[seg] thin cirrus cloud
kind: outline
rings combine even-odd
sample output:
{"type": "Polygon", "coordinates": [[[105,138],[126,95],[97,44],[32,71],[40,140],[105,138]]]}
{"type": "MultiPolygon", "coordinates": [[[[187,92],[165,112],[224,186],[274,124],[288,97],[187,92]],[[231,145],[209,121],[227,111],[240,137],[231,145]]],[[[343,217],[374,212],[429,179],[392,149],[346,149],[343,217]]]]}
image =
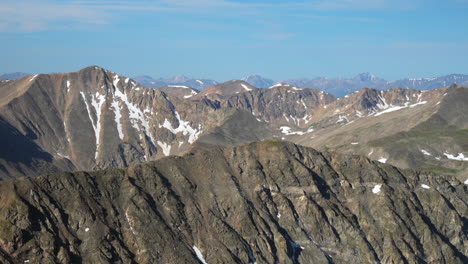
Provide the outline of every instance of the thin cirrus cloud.
{"type": "Polygon", "coordinates": [[[29,0],[22,1],[12,0],[7,0],[0,2],[0,32],[28,32],[79,27],[93,25],[104,25],[113,23],[122,17],[131,16],[138,12],[148,12],[194,14],[214,13],[219,15],[237,13],[243,15],[256,15],[265,13],[285,10],[290,12],[307,10],[374,9],[415,6],[420,0],[403,1],[399,0],[344,0],[290,1],[286,3],[282,1],[239,1],[217,0],[177,0],[139,1],[125,1],[105,0],[87,1],[29,0]]]}

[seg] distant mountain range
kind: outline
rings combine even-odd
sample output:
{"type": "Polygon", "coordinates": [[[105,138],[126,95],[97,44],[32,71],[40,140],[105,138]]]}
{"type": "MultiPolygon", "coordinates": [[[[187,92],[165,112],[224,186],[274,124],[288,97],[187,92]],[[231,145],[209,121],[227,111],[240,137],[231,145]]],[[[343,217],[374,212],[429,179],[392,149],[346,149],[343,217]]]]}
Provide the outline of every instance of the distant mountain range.
{"type": "MultiPolygon", "coordinates": [[[[241,79],[242,80],[257,88],[269,88],[275,85],[282,84],[288,84],[305,88],[313,88],[321,90],[339,97],[341,97],[359,90],[363,88],[371,88],[383,90],[393,88],[402,88],[424,90],[430,90],[449,86],[454,83],[461,85],[468,85],[468,75],[460,74],[453,74],[431,78],[409,78],[393,81],[389,81],[369,73],[361,73],[352,78],[339,78],[319,77],[311,79],[304,78],[292,79],[277,81],[257,75],[250,75],[241,79]]],[[[152,88],[158,88],[170,85],[178,85],[191,87],[199,90],[203,90],[208,87],[217,84],[217,81],[209,79],[197,79],[191,78],[181,75],[169,78],[163,78],[155,79],[149,76],[138,76],[133,79],[145,86],[152,88]]]]}
{"type": "MultiPolygon", "coordinates": [[[[318,77],[312,79],[304,78],[289,79],[280,81],[276,81],[272,79],[263,77],[259,75],[250,75],[241,79],[243,81],[257,88],[269,88],[275,85],[282,84],[288,84],[304,88],[313,88],[321,90],[339,97],[355,92],[363,88],[371,88],[383,90],[393,88],[400,88],[424,90],[430,90],[449,86],[454,83],[458,85],[468,85],[468,75],[462,74],[452,74],[430,78],[409,78],[392,81],[389,81],[367,72],[368,73],[361,73],[352,78],[340,78],[318,77]]],[[[179,75],[168,78],[156,78],[146,75],[143,75],[132,78],[141,85],[151,88],[158,88],[174,86],[186,86],[201,91],[211,86],[218,84],[219,82],[211,79],[191,78],[183,75],[179,75]]],[[[15,80],[31,74],[20,72],[8,73],[0,75],[0,79],[15,80]]]]}
{"type": "Polygon", "coordinates": [[[267,78],[265,78],[259,75],[252,75],[242,78],[242,80],[258,88],[268,88],[272,86],[278,82],[276,82],[267,78]]]}
{"type": "Polygon", "coordinates": [[[181,75],[176,76],[169,78],[163,78],[155,79],[150,76],[144,75],[142,76],[138,76],[133,78],[134,80],[143,85],[150,88],[158,88],[172,85],[183,86],[187,86],[198,90],[202,90],[210,86],[217,84],[218,82],[208,79],[194,79],[181,75]]]}
{"type": "Polygon", "coordinates": [[[370,73],[362,73],[351,79],[341,78],[334,78],[320,77],[312,79],[289,79],[281,82],[302,87],[314,88],[319,89],[340,97],[359,90],[363,88],[388,89],[393,88],[402,88],[424,90],[430,90],[449,86],[451,84],[455,83],[459,85],[464,85],[468,84],[468,75],[458,74],[453,74],[431,78],[410,78],[393,81],[388,81],[378,77],[370,73]]]}
{"type": "Polygon", "coordinates": [[[8,73],[1,75],[0,74],[0,79],[11,80],[15,80],[23,77],[26,76],[30,75],[29,73],[19,72],[16,72],[12,73],[8,73]]]}

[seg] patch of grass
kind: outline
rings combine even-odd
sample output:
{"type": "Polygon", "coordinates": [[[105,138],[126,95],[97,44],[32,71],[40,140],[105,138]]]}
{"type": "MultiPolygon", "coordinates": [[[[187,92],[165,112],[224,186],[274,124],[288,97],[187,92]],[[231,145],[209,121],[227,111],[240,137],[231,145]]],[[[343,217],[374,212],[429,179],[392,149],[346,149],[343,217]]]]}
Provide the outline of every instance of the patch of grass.
{"type": "Polygon", "coordinates": [[[460,172],[461,172],[461,170],[453,169],[440,166],[433,166],[429,167],[425,167],[421,168],[421,170],[429,172],[445,174],[456,174],[460,172]]]}

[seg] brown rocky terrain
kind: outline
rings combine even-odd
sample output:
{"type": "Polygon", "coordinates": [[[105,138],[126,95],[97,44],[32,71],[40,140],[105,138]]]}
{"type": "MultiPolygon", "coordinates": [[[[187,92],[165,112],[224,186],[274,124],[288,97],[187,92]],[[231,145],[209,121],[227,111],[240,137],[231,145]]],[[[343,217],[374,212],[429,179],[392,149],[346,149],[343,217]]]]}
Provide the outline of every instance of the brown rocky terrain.
{"type": "Polygon", "coordinates": [[[212,86],[199,93],[189,87],[176,85],[155,89],[146,88],[130,79],[92,65],[77,72],[58,74],[42,74],[0,84],[0,144],[5,147],[0,151],[0,179],[22,176],[34,176],[61,171],[91,170],[128,167],[145,161],[154,160],[170,155],[180,155],[190,150],[196,142],[221,146],[237,145],[260,140],[276,138],[323,150],[335,150],[345,153],[362,155],[405,168],[418,168],[458,176],[461,181],[468,176],[468,123],[465,115],[468,99],[466,87],[458,86],[427,91],[396,88],[382,91],[367,88],[339,98],[319,90],[283,84],[278,84],[269,89],[258,89],[242,81],[230,81],[212,86]]]}
{"type": "Polygon", "coordinates": [[[206,96],[212,99],[221,98],[225,96],[227,96],[255,90],[256,88],[248,83],[244,81],[238,80],[232,80],[230,81],[213,85],[208,87],[199,93],[198,98],[206,96]]]}
{"type": "Polygon", "coordinates": [[[218,148],[201,148],[182,157],[171,157],[122,169],[114,169],[94,172],[60,173],[32,178],[22,178],[0,182],[0,262],[5,263],[290,263],[467,263],[467,185],[457,180],[431,173],[400,169],[359,156],[317,151],[313,149],[279,141],[267,141],[238,147],[218,148]]]}
{"type": "Polygon", "coordinates": [[[28,76],[18,80],[4,83],[0,87],[2,94],[0,101],[0,127],[2,150],[0,162],[1,177],[30,176],[64,170],[89,170],[113,167],[123,167],[185,151],[189,149],[203,131],[217,125],[228,112],[218,111],[214,105],[206,101],[190,102],[169,96],[159,90],[142,87],[132,80],[98,67],[92,66],[73,73],[28,76]]]}
{"type": "Polygon", "coordinates": [[[187,99],[192,97],[198,94],[200,92],[197,90],[187,86],[177,85],[167,85],[169,86],[164,86],[157,89],[159,90],[170,96],[177,97],[183,99],[187,99]]]}

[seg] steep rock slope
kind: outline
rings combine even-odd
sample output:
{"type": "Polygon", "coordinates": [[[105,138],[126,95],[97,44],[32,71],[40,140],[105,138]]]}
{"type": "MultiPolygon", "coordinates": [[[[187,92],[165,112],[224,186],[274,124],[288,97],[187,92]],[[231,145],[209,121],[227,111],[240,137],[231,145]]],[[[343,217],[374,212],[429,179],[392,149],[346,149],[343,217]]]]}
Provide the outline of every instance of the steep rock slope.
{"type": "MultiPolygon", "coordinates": [[[[43,166],[50,166],[50,172],[55,171],[57,166],[62,170],[78,169],[85,170],[114,167],[123,167],[169,155],[184,152],[205,131],[217,125],[223,113],[207,102],[201,101],[194,103],[172,98],[161,91],[143,87],[132,80],[98,67],[92,66],[73,73],[38,75],[25,77],[19,80],[8,82],[1,85],[2,96],[0,100],[0,118],[6,125],[2,126],[3,133],[23,135],[25,141],[34,143],[41,152],[47,153],[47,158],[42,157],[36,162],[43,166]]],[[[18,163],[35,164],[26,160],[11,160],[7,149],[2,149],[1,174],[9,176],[30,175],[27,171],[17,170],[18,163]]],[[[8,137],[0,139],[3,145],[8,143],[8,137]]],[[[34,171],[38,166],[30,168],[34,171]]]]}
{"type": "Polygon", "coordinates": [[[4,263],[77,263],[349,263],[467,263],[467,186],[456,180],[451,180],[432,174],[400,169],[369,160],[363,157],[319,152],[312,149],[275,141],[269,141],[233,148],[201,150],[183,157],[172,157],[122,170],[117,169],[90,173],[59,174],[0,182],[0,260],[4,263]]]}

